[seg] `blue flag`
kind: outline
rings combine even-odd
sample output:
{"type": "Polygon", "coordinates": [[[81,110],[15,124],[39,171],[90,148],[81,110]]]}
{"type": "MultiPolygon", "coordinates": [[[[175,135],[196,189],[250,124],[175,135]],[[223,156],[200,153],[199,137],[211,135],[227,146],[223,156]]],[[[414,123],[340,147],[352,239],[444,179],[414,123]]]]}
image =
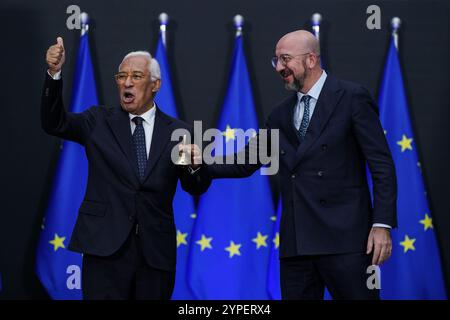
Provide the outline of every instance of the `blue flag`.
{"type": "MultiPolygon", "coordinates": [[[[189,299],[193,299],[193,296],[186,281],[186,266],[188,255],[188,240],[189,242],[194,219],[196,217],[195,212],[194,201],[191,195],[182,190],[180,182],[179,181],[173,203],[175,221],[177,228],[177,258],[175,288],[171,298],[175,300],[189,299]]],[[[155,56],[160,65],[162,85],[155,98],[156,103],[161,110],[173,117],[177,118],[178,114],[173,93],[169,67],[166,54],[165,46],[160,35],[155,56]]]]}
{"type": "MultiPolygon", "coordinates": [[[[274,208],[267,176],[262,176],[259,171],[250,177],[243,179],[223,179],[214,181],[208,191],[201,197],[190,243],[190,251],[188,263],[188,271],[189,283],[196,299],[270,299],[267,284],[268,265],[274,225],[274,208]]],[[[229,85],[217,128],[223,133],[223,145],[231,144],[235,145],[238,140],[234,132],[239,128],[245,131],[251,128],[257,130],[258,126],[247,67],[243,49],[242,37],[237,35],[234,51],[232,67],[229,85]]],[[[241,141],[241,145],[236,148],[244,147],[245,142],[241,141]]],[[[216,155],[224,154],[219,151],[216,155]]]]}
{"type": "Polygon", "coordinates": [[[380,118],[394,159],[398,183],[398,229],[392,230],[393,252],[392,256],[382,267],[381,296],[385,299],[446,299],[444,284],[438,247],[434,230],[432,215],[429,208],[421,172],[421,167],[417,153],[417,146],[412,129],[397,50],[393,39],[391,40],[379,96],[380,118]]]}
{"type": "MultiPolygon", "coordinates": [[[[87,161],[83,147],[73,142],[63,141],[61,151],[54,178],[51,192],[43,224],[37,251],[36,269],[37,275],[52,299],[82,299],[81,282],[81,273],[82,255],[67,250],[68,245],[77,216],[79,207],[85,193],[88,169],[87,161]]],[[[80,37],[80,45],[77,57],[70,112],[80,113],[91,106],[98,105],[95,83],[88,40],[88,32],[80,37]]]]}

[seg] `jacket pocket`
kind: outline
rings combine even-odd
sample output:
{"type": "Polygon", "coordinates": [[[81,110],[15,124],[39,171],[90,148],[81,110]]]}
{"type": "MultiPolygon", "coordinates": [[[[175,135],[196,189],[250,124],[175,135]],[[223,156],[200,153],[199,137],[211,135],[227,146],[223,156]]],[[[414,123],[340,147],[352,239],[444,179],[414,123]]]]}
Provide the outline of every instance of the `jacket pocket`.
{"type": "Polygon", "coordinates": [[[80,207],[79,212],[79,213],[84,214],[101,217],[105,216],[107,206],[105,203],[90,201],[83,201],[80,207]]]}

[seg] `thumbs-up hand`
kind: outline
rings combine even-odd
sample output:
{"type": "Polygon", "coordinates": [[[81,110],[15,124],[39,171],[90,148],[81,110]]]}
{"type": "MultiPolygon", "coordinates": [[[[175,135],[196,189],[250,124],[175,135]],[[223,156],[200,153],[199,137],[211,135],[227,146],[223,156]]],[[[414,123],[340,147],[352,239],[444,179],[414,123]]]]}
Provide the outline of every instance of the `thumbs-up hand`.
{"type": "Polygon", "coordinates": [[[56,73],[60,71],[65,61],[65,52],[64,48],[63,39],[60,37],[57,38],[57,43],[49,47],[46,54],[46,59],[49,69],[49,71],[52,76],[56,73]]]}

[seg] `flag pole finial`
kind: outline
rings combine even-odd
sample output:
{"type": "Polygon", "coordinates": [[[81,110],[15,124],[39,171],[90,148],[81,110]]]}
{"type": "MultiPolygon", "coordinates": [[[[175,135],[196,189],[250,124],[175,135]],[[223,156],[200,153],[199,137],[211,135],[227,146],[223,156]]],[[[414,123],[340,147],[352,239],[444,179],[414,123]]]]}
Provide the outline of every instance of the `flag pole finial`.
{"type": "Polygon", "coordinates": [[[322,15],[319,13],[315,13],[311,16],[311,20],[312,28],[315,36],[319,41],[320,29],[320,24],[322,20],[322,15]]]}
{"type": "Polygon", "coordinates": [[[398,51],[398,30],[400,29],[401,23],[401,19],[398,17],[393,17],[391,20],[392,34],[395,46],[398,51]]]}
{"type": "Polygon", "coordinates": [[[163,45],[166,46],[166,27],[168,24],[169,19],[169,15],[167,13],[163,12],[159,15],[160,27],[163,45]]]}
{"type": "Polygon", "coordinates": [[[80,16],[81,28],[81,36],[83,36],[89,29],[89,16],[86,12],[82,12],[80,16]]]}
{"type": "Polygon", "coordinates": [[[242,34],[242,27],[244,23],[244,17],[242,15],[238,14],[236,15],[235,15],[233,19],[236,29],[236,36],[241,36],[242,34]]]}

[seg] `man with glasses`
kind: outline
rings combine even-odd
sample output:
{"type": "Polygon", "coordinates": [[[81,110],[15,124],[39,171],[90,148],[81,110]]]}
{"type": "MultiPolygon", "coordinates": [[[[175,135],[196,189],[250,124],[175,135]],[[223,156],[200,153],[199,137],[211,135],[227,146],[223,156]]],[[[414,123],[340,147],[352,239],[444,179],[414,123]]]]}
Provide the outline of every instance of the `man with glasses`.
{"type": "MultiPolygon", "coordinates": [[[[379,290],[367,285],[367,281],[372,272],[367,273],[367,269],[371,264],[380,265],[390,257],[392,248],[390,229],[396,226],[396,181],[394,165],[378,116],[377,106],[367,90],[360,85],[338,79],[328,74],[321,68],[319,42],[309,31],[299,30],[282,36],[276,46],[275,55],[270,62],[281,77],[286,88],[295,92],[274,109],[267,121],[267,129],[279,129],[280,135],[279,147],[280,168],[278,175],[281,189],[282,211],[280,226],[280,250],[281,290],[283,299],[323,299],[325,285],[334,299],[379,299],[379,290]],[[373,183],[373,206],[367,182],[366,163],[370,171],[373,183]]],[[[260,168],[260,164],[252,165],[248,164],[212,165],[207,167],[212,178],[247,177],[260,168]]],[[[255,149],[247,147],[244,152],[248,160],[255,149]]]]}
{"type": "MultiPolygon", "coordinates": [[[[172,205],[173,198],[179,178],[184,190],[195,195],[203,193],[209,187],[210,181],[201,165],[177,166],[171,161],[171,151],[177,144],[170,139],[173,130],[181,128],[190,129],[188,125],[163,113],[153,101],[161,85],[159,64],[147,51],[132,52],[125,56],[115,77],[120,101],[120,108],[94,106],[79,114],[66,112],[62,99],[61,69],[65,59],[65,52],[62,38],[58,38],[57,43],[48,49],[46,58],[48,66],[42,98],[41,113],[42,127],[49,134],[79,143],[85,147],[89,165],[88,185],[71,238],[69,249],[83,254],[82,285],[84,299],[170,299],[174,287],[176,258],[176,233],[172,205]]],[[[191,163],[200,163],[201,155],[191,152],[191,163]]]]}

